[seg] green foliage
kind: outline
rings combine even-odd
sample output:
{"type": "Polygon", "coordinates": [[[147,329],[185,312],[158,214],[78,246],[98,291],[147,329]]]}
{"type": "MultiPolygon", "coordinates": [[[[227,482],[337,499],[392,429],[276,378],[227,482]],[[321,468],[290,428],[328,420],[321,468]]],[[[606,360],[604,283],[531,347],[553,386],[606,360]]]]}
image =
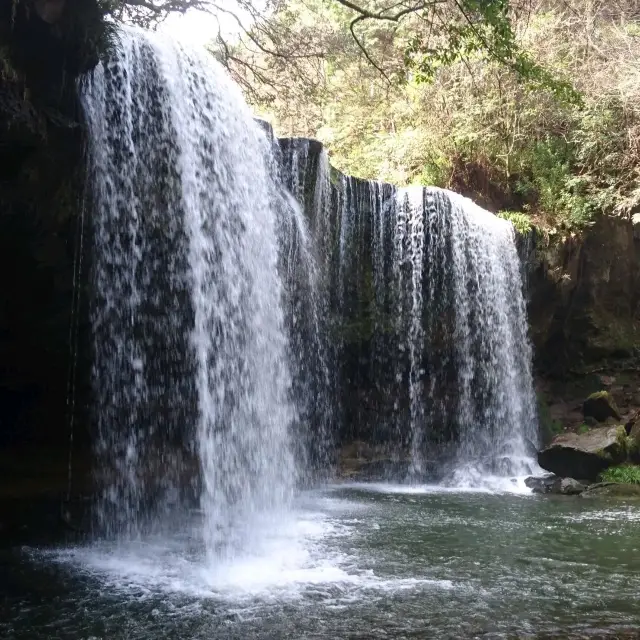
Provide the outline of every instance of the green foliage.
{"type": "MultiPolygon", "coordinates": [[[[234,52],[242,63],[227,62],[252,101],[283,135],[318,137],[329,149],[333,165],[344,172],[364,178],[383,179],[400,185],[429,184],[466,192],[509,214],[516,227],[532,224],[549,233],[575,232],[591,225],[599,214],[628,215],[640,207],[640,77],[637,73],[640,46],[634,12],[621,6],[614,11],[580,0],[539,5],[531,12],[518,13],[508,0],[464,0],[429,4],[397,23],[366,19],[357,24],[357,33],[371,60],[386,74],[384,78],[354,41],[349,29],[355,13],[334,1],[292,0],[271,16],[269,24],[281,50],[296,52],[297,58],[268,58],[240,46],[234,52]]],[[[365,3],[372,11],[386,5],[380,0],[365,3]]]]}
{"type": "Polygon", "coordinates": [[[581,95],[570,82],[558,77],[536,61],[522,48],[515,31],[510,13],[510,2],[506,0],[459,0],[458,5],[460,15],[455,19],[440,24],[432,22],[430,36],[440,43],[433,45],[425,42],[423,33],[417,33],[410,39],[405,52],[405,65],[416,72],[416,82],[433,82],[442,68],[472,60],[494,61],[513,71],[518,79],[532,88],[550,90],[558,99],[579,105],[582,100],[581,95]]]}
{"type": "Polygon", "coordinates": [[[624,464],[608,468],[599,475],[598,480],[601,482],[609,482],[631,484],[640,484],[640,466],[624,464]]]}
{"type": "Polygon", "coordinates": [[[571,172],[574,161],[574,149],[566,140],[553,136],[537,141],[523,148],[520,161],[525,169],[516,183],[516,190],[525,196],[535,198],[539,207],[554,219],[566,221],[570,227],[580,227],[589,222],[593,213],[590,202],[585,198],[582,181],[571,172]]]}
{"type": "Polygon", "coordinates": [[[589,432],[590,431],[590,427],[589,426],[585,424],[582,424],[578,427],[577,432],[579,434],[585,434],[589,432]]]}
{"type": "Polygon", "coordinates": [[[525,235],[531,231],[532,227],[531,219],[525,214],[521,212],[505,211],[498,211],[497,216],[512,223],[517,232],[522,235],[525,235]]]}

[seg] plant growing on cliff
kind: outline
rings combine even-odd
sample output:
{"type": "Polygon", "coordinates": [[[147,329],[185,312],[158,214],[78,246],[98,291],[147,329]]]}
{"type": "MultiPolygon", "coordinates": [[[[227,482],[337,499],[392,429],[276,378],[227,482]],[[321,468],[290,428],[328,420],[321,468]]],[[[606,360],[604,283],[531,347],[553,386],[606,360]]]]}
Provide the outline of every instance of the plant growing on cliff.
{"type": "Polygon", "coordinates": [[[640,466],[624,464],[608,468],[601,473],[598,479],[601,482],[610,482],[632,484],[640,484],[640,466]]]}
{"type": "Polygon", "coordinates": [[[522,235],[525,235],[531,231],[532,227],[532,223],[530,217],[521,212],[505,211],[499,211],[497,216],[512,223],[517,232],[522,235]]]}

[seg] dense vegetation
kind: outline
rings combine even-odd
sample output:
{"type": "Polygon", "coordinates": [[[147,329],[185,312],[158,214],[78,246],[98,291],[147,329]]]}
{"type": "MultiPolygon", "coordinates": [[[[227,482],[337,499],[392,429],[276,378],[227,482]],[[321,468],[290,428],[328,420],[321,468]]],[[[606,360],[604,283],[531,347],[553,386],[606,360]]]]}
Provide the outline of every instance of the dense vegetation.
{"type": "Polygon", "coordinates": [[[429,3],[429,14],[417,11],[401,23],[361,22],[354,41],[352,27],[355,12],[338,3],[319,0],[289,0],[269,17],[270,34],[277,34],[281,50],[300,51],[300,56],[269,55],[249,37],[240,43],[219,45],[218,52],[244,87],[248,97],[276,126],[281,135],[315,136],[328,146],[335,167],[363,178],[379,178],[400,184],[429,183],[466,192],[526,228],[531,220],[549,230],[572,230],[589,224],[598,213],[627,216],[640,202],[640,6],[633,0],[530,0],[477,4],[494,10],[467,21],[444,2],[442,10],[429,3]]]}
{"type": "Polygon", "coordinates": [[[633,484],[640,484],[640,466],[625,464],[608,468],[600,474],[599,481],[604,482],[609,482],[633,484]]]}
{"type": "Polygon", "coordinates": [[[640,203],[639,161],[640,141],[640,7],[635,0],[234,0],[94,0],[103,13],[150,27],[172,13],[194,8],[207,10],[237,25],[239,36],[212,35],[215,52],[243,87],[249,100],[274,124],[280,134],[316,137],[327,145],[335,167],[362,178],[379,178],[399,184],[428,183],[459,190],[512,220],[523,231],[533,223],[551,232],[573,230],[589,225],[598,213],[628,217],[640,203]]]}

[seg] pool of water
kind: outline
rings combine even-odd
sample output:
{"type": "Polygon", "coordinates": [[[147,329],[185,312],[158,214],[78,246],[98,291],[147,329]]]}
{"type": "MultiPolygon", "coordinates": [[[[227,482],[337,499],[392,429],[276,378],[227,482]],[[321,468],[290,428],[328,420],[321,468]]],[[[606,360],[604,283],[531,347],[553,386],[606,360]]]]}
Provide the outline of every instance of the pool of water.
{"type": "Polygon", "coordinates": [[[562,497],[553,498],[514,493],[380,485],[341,485],[302,495],[292,516],[264,534],[248,554],[223,561],[207,562],[198,541],[196,521],[165,535],[134,542],[46,548],[23,547],[0,550],[0,638],[13,639],[134,640],[222,638],[373,638],[636,638],[640,632],[640,505],[562,497]]]}

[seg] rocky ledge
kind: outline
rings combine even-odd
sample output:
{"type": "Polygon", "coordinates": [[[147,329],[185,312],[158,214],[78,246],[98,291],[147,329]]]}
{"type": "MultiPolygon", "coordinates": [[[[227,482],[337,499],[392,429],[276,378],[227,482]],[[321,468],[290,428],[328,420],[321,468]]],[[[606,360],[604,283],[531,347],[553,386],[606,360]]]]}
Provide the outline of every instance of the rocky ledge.
{"type": "Polygon", "coordinates": [[[582,404],[582,424],[574,431],[568,431],[556,435],[546,447],[538,452],[538,462],[543,469],[559,476],[581,478],[593,481],[607,468],[627,462],[633,464],[640,463],[640,410],[630,411],[625,417],[621,414],[611,394],[606,391],[601,391],[588,396],[582,404]]]}
{"type": "Polygon", "coordinates": [[[640,484],[617,482],[604,482],[590,483],[572,478],[564,478],[558,477],[552,474],[538,477],[530,477],[525,480],[526,486],[530,488],[534,494],[568,495],[573,496],[579,495],[584,498],[610,497],[621,498],[640,498],[640,484]]]}
{"type": "Polygon", "coordinates": [[[566,432],[555,436],[547,447],[538,452],[538,463],[548,473],[544,476],[527,478],[525,483],[534,493],[570,495],[621,497],[640,497],[640,411],[634,411],[623,417],[610,394],[606,390],[590,395],[582,404],[583,423],[578,432],[566,432]],[[599,425],[592,428],[588,425],[599,425]]]}

